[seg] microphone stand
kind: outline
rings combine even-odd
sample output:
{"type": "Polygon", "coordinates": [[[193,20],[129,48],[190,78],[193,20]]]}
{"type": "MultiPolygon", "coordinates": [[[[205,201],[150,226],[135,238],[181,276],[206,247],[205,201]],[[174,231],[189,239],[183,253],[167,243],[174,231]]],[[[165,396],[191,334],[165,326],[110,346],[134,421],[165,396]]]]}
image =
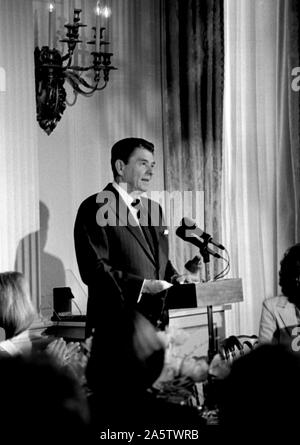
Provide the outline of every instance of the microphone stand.
{"type": "MultiPolygon", "coordinates": [[[[215,336],[213,322],[213,309],[211,305],[207,307],[208,332],[208,363],[212,363],[211,362],[213,358],[216,353],[215,340],[215,336]]],[[[208,249],[209,236],[208,238],[204,240],[204,241],[199,248],[200,253],[203,259],[205,266],[205,280],[207,283],[210,279],[210,269],[209,265],[210,259],[210,255],[208,249]]]]}
{"type": "MultiPolygon", "coordinates": [[[[203,384],[204,404],[205,409],[209,411],[216,409],[217,404],[216,400],[216,390],[215,386],[214,381],[211,375],[209,373],[206,383],[203,384]]],[[[213,324],[213,308],[210,304],[207,308],[208,332],[208,365],[212,362],[213,358],[217,352],[214,327],[213,324]]],[[[204,241],[199,248],[200,254],[202,255],[203,261],[205,265],[205,279],[207,283],[210,279],[210,269],[209,265],[210,259],[210,254],[208,248],[208,244],[211,238],[210,236],[204,237],[204,241]]]]}

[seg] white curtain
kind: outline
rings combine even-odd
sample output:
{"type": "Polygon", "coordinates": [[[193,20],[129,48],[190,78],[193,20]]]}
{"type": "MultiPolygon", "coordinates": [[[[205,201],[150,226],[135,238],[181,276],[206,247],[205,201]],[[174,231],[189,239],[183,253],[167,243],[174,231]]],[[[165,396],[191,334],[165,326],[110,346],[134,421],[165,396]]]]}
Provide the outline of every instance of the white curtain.
{"type": "Polygon", "coordinates": [[[288,59],[288,37],[289,24],[288,1],[274,0],[225,0],[225,55],[224,140],[223,209],[223,242],[228,248],[231,258],[231,277],[241,277],[243,281],[244,301],[233,306],[227,315],[226,327],[227,335],[248,334],[257,334],[263,298],[273,296],[278,293],[278,274],[279,262],[285,249],[297,241],[298,234],[297,219],[299,211],[299,201],[296,197],[299,191],[296,174],[300,164],[296,165],[292,154],[295,147],[291,137],[291,127],[289,119],[289,98],[291,83],[288,59]]]}
{"type": "Polygon", "coordinates": [[[39,279],[38,238],[37,233],[39,225],[38,200],[37,135],[36,131],[33,48],[33,18],[31,1],[7,0],[0,0],[0,64],[6,79],[5,91],[0,92],[0,239],[0,272],[17,269],[24,272],[30,283],[33,298],[37,307],[39,307],[39,279]]]}

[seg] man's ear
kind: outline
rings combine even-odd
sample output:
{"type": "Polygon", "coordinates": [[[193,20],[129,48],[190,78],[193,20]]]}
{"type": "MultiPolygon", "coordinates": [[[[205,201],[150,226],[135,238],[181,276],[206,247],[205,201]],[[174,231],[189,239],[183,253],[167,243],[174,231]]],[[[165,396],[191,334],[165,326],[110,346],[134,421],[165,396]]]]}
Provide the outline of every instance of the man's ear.
{"type": "Polygon", "coordinates": [[[115,163],[115,168],[117,172],[117,173],[119,176],[123,176],[124,172],[125,163],[122,161],[123,160],[117,159],[115,163]]]}

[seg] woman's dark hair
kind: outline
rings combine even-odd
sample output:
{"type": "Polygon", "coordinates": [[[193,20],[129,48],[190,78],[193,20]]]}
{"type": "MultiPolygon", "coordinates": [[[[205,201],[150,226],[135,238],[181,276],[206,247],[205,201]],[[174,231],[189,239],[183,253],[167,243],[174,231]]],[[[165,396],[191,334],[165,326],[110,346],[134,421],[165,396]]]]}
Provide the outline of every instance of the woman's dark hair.
{"type": "Polygon", "coordinates": [[[130,157],[136,148],[143,148],[153,153],[154,151],[154,144],[144,139],[140,138],[126,138],[120,140],[114,144],[111,150],[111,165],[114,177],[115,179],[118,175],[116,170],[115,165],[116,160],[121,159],[126,165],[130,157]]]}
{"type": "Polygon", "coordinates": [[[298,243],[288,249],[285,253],[282,259],[280,264],[279,279],[279,284],[281,288],[283,294],[288,297],[289,301],[294,302],[299,299],[300,301],[300,243],[298,243]]]}

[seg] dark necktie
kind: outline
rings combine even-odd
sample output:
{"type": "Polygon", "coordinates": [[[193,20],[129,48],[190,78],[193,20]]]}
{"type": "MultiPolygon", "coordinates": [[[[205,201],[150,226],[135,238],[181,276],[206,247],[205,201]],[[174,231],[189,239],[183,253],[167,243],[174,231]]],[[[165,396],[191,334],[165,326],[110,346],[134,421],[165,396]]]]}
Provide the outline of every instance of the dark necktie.
{"type": "Polygon", "coordinates": [[[133,203],[132,201],[131,206],[135,208],[136,210],[137,208],[137,216],[138,220],[140,219],[140,215],[141,211],[140,208],[141,204],[141,200],[137,198],[138,199],[133,200],[133,203]]]}
{"type": "Polygon", "coordinates": [[[139,225],[149,246],[155,258],[156,256],[156,251],[154,242],[150,227],[149,226],[149,220],[148,215],[142,215],[147,218],[145,220],[143,217],[141,221],[141,218],[143,207],[140,199],[136,198],[131,204],[133,207],[137,209],[137,217],[140,222],[142,222],[143,223],[139,225]]]}

